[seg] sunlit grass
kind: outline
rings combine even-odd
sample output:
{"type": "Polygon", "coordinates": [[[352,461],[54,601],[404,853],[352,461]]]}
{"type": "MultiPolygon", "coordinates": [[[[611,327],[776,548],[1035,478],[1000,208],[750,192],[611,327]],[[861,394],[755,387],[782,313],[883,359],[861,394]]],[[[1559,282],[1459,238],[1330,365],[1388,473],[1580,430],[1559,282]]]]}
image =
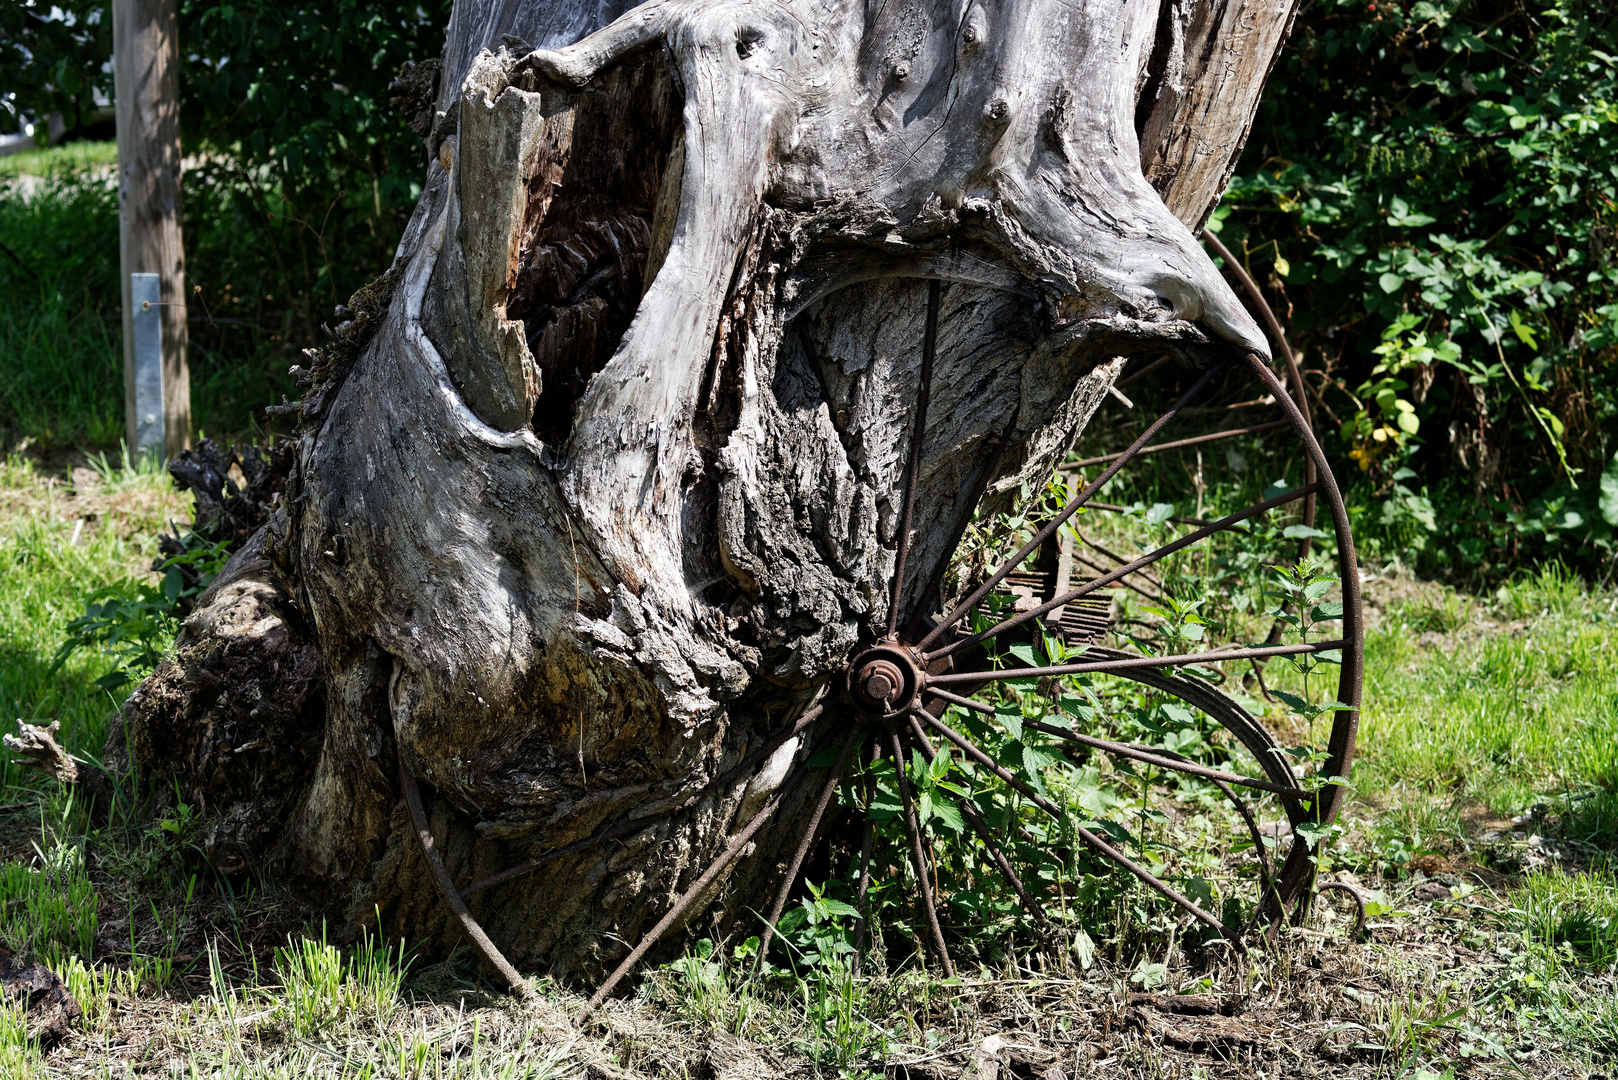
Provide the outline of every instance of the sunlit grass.
{"type": "MultiPolygon", "coordinates": [[[[26,459],[15,455],[0,464],[0,664],[0,725],[18,718],[35,722],[61,721],[60,739],[73,753],[99,756],[108,718],[120,701],[93,683],[111,668],[109,659],[83,649],[53,673],[53,657],[64,639],[67,623],[84,612],[84,597],[97,587],[126,576],[146,572],[156,551],[156,536],[173,521],[184,520],[191,496],[177,492],[168,477],[152,466],[107,465],[98,481],[78,491],[56,478],[41,476],[26,459]]],[[[0,793],[15,785],[38,783],[0,754],[0,793]]]]}
{"type": "Polygon", "coordinates": [[[0,158],[0,177],[35,176],[43,177],[63,172],[116,166],[117,160],[116,142],[111,141],[77,141],[56,146],[27,150],[0,158]]]}
{"type": "Polygon", "coordinates": [[[1437,645],[1421,646],[1417,635],[1396,617],[1367,636],[1366,715],[1355,782],[1361,792],[1374,798],[1400,793],[1482,805],[1498,815],[1514,815],[1545,798],[1596,797],[1611,791],[1618,774],[1618,630],[1613,594],[1587,592],[1552,569],[1503,585],[1492,604],[1481,605],[1473,620],[1437,645]]]}

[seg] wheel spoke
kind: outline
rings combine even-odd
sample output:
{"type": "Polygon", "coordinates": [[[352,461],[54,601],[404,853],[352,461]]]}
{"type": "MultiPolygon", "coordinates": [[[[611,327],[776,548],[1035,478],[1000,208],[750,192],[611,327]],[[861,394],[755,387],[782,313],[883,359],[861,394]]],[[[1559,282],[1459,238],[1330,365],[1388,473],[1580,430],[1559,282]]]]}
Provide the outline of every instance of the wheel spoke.
{"type": "MultiPolygon", "coordinates": [[[[642,830],[650,824],[644,820],[632,819],[608,827],[591,836],[546,853],[519,865],[468,886],[458,894],[462,899],[539,869],[558,859],[607,841],[642,830]]],[[[824,713],[825,706],[816,705],[791,722],[775,730],[762,745],[720,776],[690,796],[670,813],[676,814],[689,810],[710,793],[728,783],[772,754],[793,737],[801,733],[824,713]]]]}
{"type": "MultiPolygon", "coordinates": [[[[1261,433],[1289,426],[1289,421],[1281,420],[1235,429],[1226,430],[1156,445],[1143,449],[1138,456],[1146,456],[1177,449],[1233,438],[1261,433]]],[[[1104,464],[1117,459],[1121,454],[1110,454],[1069,463],[1059,466],[1064,471],[1072,471],[1099,464],[1104,464]]]]}
{"type": "Polygon", "coordinates": [[[1212,366],[1135,440],[1129,447],[1092,482],[1088,485],[1049,523],[1002,565],[981,585],[955,607],[916,647],[923,652],[950,627],[956,624],[1029,556],[1043,544],[1109,481],[1193,399],[1198,395],[1224,367],[1224,362],[1212,366]]]}
{"type": "MultiPolygon", "coordinates": [[[[861,833],[861,849],[860,876],[857,891],[857,924],[853,972],[858,977],[862,966],[867,928],[871,859],[874,834],[874,822],[870,815],[871,808],[874,801],[874,789],[873,782],[868,774],[866,785],[866,804],[861,833]]],[[[872,739],[871,768],[880,761],[882,752],[880,739],[872,739]]]]}
{"type": "Polygon", "coordinates": [[[929,283],[928,297],[920,375],[916,401],[914,424],[904,486],[891,600],[888,615],[887,636],[895,634],[899,625],[900,604],[909,549],[915,501],[918,487],[935,354],[941,287],[939,279],[931,279],[929,283]]]}
{"type": "MultiPolygon", "coordinates": [[[[1074,822],[1072,828],[1086,846],[1123,868],[1152,889],[1225,937],[1241,953],[1246,949],[1219,920],[1093,833],[1074,822]]],[[[917,716],[963,750],[966,754],[1053,818],[1060,821],[1064,816],[1060,809],[990,758],[974,744],[919,707],[914,710],[917,716]]]]}
{"type": "Polygon", "coordinates": [[[956,510],[957,518],[949,543],[944,546],[936,566],[931,573],[928,585],[920,596],[915,615],[926,615],[932,603],[939,597],[950,562],[950,556],[958,547],[972,516],[988,485],[998,471],[999,463],[1005,448],[1006,433],[1015,430],[1021,407],[1019,402],[1004,426],[991,433],[987,444],[984,462],[966,498],[957,502],[956,510]]]}
{"type": "Polygon", "coordinates": [[[455,890],[452,880],[438,852],[423,806],[418,786],[401,753],[398,762],[400,783],[422,852],[440,894],[460,922],[478,950],[506,981],[512,993],[525,1001],[532,1001],[538,996],[492,942],[455,890]]]}
{"type": "Polygon", "coordinates": [[[760,963],[764,960],[790,891],[819,827],[820,823],[833,796],[859,732],[857,728],[850,731],[820,793],[817,803],[804,829],[804,834],[795,852],[767,917],[759,949],[760,963]]]}
{"type": "Polygon", "coordinates": [[[888,749],[893,759],[904,811],[903,820],[918,881],[919,893],[928,923],[933,945],[947,978],[954,978],[954,970],[943,936],[932,894],[913,796],[905,772],[905,762],[897,733],[890,729],[887,733],[888,749]]]}
{"type": "MultiPolygon", "coordinates": [[[[1158,594],[1136,584],[1127,577],[1119,579],[1119,583],[1137,593],[1153,603],[1162,603],[1162,597],[1158,594]]],[[[1109,568],[1093,561],[1075,552],[1072,557],[1077,562],[1099,573],[1109,573],[1109,568]]]]}
{"type": "Polygon", "coordinates": [[[935,694],[937,684],[963,684],[981,685],[987,682],[1025,678],[1109,672],[1139,668],[1165,667],[1212,663],[1251,658],[1311,654],[1341,649],[1348,644],[1344,639],[1318,642],[1248,648],[1223,648],[1195,653],[1158,657],[1131,657],[1042,667],[1008,668],[990,671],[951,673],[928,677],[922,693],[935,694]]]}
{"type": "MultiPolygon", "coordinates": [[[[1042,905],[1030,894],[974,805],[967,798],[957,797],[952,800],[988,850],[997,867],[1016,893],[1024,909],[1045,929],[1050,929],[1052,925],[1042,905]]],[[[936,752],[914,714],[907,714],[907,719],[929,763],[935,759],[936,752]]]]}
{"type": "Polygon", "coordinates": [[[794,789],[807,770],[800,765],[783,782],[768,801],[679,899],[669,911],[642,939],[573,1018],[573,1025],[578,1026],[593,1013],[622,979],[643,958],[645,954],[728,865],[736,859],[758,831],[773,815],[789,792],[794,789]]]}
{"type": "MultiPolygon", "coordinates": [[[[959,639],[930,653],[924,652],[923,659],[929,661],[944,657],[1004,631],[1026,623],[1056,608],[1121,579],[1125,576],[1219,532],[1227,530],[1243,521],[1304,497],[1319,489],[1317,483],[1287,492],[1222,518],[1062,594],[1027,611],[1018,613],[987,629],[959,639]]],[[[938,633],[936,629],[928,640],[932,640],[938,633]]]]}
{"type": "Polygon", "coordinates": [[[924,692],[925,696],[937,697],[947,702],[990,715],[994,715],[995,711],[993,707],[984,703],[941,689],[936,686],[929,684],[924,692]]]}
{"type": "Polygon", "coordinates": [[[1220,784],[1234,784],[1297,799],[1304,797],[1307,793],[1295,786],[1291,787],[1198,765],[1170,752],[1115,742],[1081,734],[1039,721],[1024,720],[1024,726],[1062,740],[1174,771],[1185,773],[1220,784]]]}

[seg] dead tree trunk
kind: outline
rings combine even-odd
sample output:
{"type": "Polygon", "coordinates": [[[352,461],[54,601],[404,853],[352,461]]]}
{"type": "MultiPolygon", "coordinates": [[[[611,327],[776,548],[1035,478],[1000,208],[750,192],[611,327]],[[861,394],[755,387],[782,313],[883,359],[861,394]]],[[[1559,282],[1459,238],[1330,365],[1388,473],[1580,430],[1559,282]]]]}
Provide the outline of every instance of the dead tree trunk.
{"type": "MultiPolygon", "coordinates": [[[[595,969],[620,957],[811,749],[795,739],[731,782],[691,799],[815,699],[855,645],[881,632],[897,545],[896,473],[906,462],[928,280],[944,282],[932,403],[905,597],[950,553],[975,489],[991,501],[1046,473],[1083,427],[1127,357],[1173,350],[1195,362],[1216,338],[1267,352],[1263,337],[1192,237],[1226,181],[1294,8],[1291,0],[1024,0],[858,4],[842,0],[655,0],[632,10],[574,1],[467,0],[452,15],[431,131],[426,189],[391,270],[355,299],[313,364],[285,501],[188,620],[176,655],[130,699],[126,737],[134,761],[208,811],[213,858],[226,871],[259,859],[353,925],[372,921],[434,948],[459,939],[412,837],[396,769],[417,778],[452,878],[463,886],[610,829],[615,836],[473,896],[472,911],[516,963],[595,969]]],[[[715,882],[704,920],[758,909],[784,843],[773,824],[754,837],[758,855],[715,882]]]]}

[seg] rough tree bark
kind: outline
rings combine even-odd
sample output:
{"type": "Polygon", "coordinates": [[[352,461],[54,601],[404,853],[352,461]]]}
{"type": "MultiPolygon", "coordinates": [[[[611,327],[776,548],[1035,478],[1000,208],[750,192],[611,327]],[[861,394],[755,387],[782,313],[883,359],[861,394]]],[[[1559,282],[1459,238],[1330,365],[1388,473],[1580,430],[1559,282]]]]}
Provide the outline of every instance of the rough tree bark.
{"type": "MultiPolygon", "coordinates": [[[[313,362],[285,499],[188,619],[174,657],[130,699],[123,739],[136,765],[208,811],[208,849],[224,871],[259,861],[353,927],[373,919],[433,950],[456,942],[461,929],[435,894],[400,798],[398,764],[419,780],[452,876],[463,885],[626,820],[644,827],[475,896],[472,909],[514,962],[587,972],[617,959],[812,748],[792,740],[753,774],[669,813],[816,697],[856,644],[881,628],[895,553],[896,481],[907,455],[928,278],[946,282],[906,602],[950,550],[977,487],[1002,500],[1065,453],[1130,355],[1171,351],[1198,365],[1223,341],[1267,353],[1263,337],[1192,237],[1222,190],[1293,12],[1292,0],[657,0],[627,11],[618,2],[469,0],[454,7],[429,132],[427,187],[390,270],[353,300],[313,362]]],[[[716,882],[704,920],[757,909],[787,840],[775,823],[758,834],[756,855],[716,882]]]]}

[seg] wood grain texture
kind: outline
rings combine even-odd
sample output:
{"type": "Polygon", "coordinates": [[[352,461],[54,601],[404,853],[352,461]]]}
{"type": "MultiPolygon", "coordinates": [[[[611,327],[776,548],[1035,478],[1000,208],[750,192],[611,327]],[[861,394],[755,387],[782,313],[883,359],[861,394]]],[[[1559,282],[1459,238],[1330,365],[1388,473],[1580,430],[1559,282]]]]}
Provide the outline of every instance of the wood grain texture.
{"type": "Polygon", "coordinates": [[[112,7],[120,221],[120,240],[127,444],[135,448],[135,375],[129,274],[158,273],[162,310],[165,455],[172,456],[190,446],[190,402],[187,357],[186,290],[180,216],[181,157],[179,119],[177,0],[114,0],[112,7]]]}
{"type": "Polygon", "coordinates": [[[1296,0],[1162,0],[1156,43],[1143,79],[1137,115],[1141,136],[1143,173],[1178,219],[1199,231],[1218,203],[1248,137],[1260,94],[1289,34],[1298,6],[1296,0]]]}
{"type": "MultiPolygon", "coordinates": [[[[829,735],[817,729],[780,747],[761,767],[673,812],[819,698],[852,649],[886,625],[929,279],[942,282],[936,365],[902,605],[915,608],[983,491],[990,508],[1044,477],[1085,426],[1129,356],[1167,352],[1194,366],[1231,347],[1264,350],[1264,339],[1186,227],[1207,195],[1211,150],[1152,187],[1142,169],[1141,118],[1172,134],[1205,122],[1243,133],[1256,95],[1199,96],[1212,62],[1182,63],[1190,81],[1159,78],[1165,8],[1156,0],[918,0],[869,6],[841,0],[654,0],[639,7],[473,0],[454,9],[425,190],[389,273],[368,343],[327,364],[305,408],[296,471],[263,550],[320,654],[325,723],[308,779],[272,846],[281,871],[356,927],[380,905],[388,930],[445,950],[460,932],[415,860],[394,776],[399,760],[419,782],[451,875],[463,885],[627,820],[645,827],[474,896],[471,909],[514,962],[573,971],[609,968],[829,735]]],[[[776,867],[792,855],[812,782],[753,837],[754,852],[718,877],[691,916],[733,923],[764,903],[776,867]]],[[[1186,26],[1261,76],[1280,40],[1227,19],[1186,26]]],[[[163,716],[157,705],[131,722],[148,729],[163,716]]]]}

